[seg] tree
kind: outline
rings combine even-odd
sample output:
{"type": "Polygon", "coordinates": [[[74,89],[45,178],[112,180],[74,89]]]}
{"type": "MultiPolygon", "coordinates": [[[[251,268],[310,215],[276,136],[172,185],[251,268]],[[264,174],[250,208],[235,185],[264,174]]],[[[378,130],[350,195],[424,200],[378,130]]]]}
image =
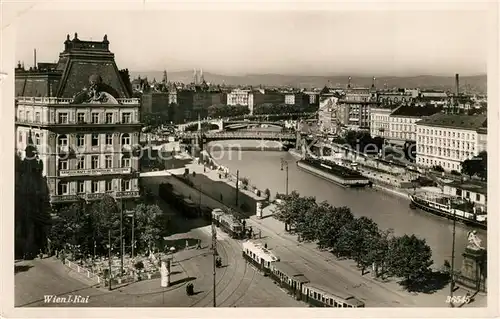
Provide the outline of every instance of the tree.
{"type": "Polygon", "coordinates": [[[308,210],[304,212],[299,216],[297,218],[295,231],[300,237],[301,241],[314,241],[318,240],[320,231],[318,227],[322,226],[325,217],[323,217],[331,210],[331,206],[327,202],[323,202],[318,205],[311,205],[308,210]]]}
{"type": "Polygon", "coordinates": [[[49,193],[46,177],[42,176],[43,168],[43,163],[38,159],[37,150],[34,146],[30,130],[28,138],[28,145],[25,150],[25,158],[21,159],[16,153],[15,158],[15,254],[16,258],[31,258],[47,247],[51,224],[51,211],[49,193]]]}
{"type": "Polygon", "coordinates": [[[90,213],[92,216],[92,221],[94,228],[94,232],[93,236],[96,243],[98,254],[104,254],[108,251],[106,247],[109,243],[108,232],[111,231],[112,249],[120,248],[120,211],[115,199],[106,194],[103,198],[91,204],[89,208],[90,213]]]}
{"type": "Polygon", "coordinates": [[[378,239],[379,232],[378,225],[374,221],[369,218],[363,216],[363,217],[354,220],[353,225],[354,229],[356,229],[356,232],[354,232],[354,238],[352,239],[354,243],[352,251],[354,259],[361,268],[362,274],[363,275],[366,268],[370,266],[373,262],[373,261],[370,255],[371,247],[373,241],[378,239]]]}
{"type": "Polygon", "coordinates": [[[393,236],[393,229],[387,230],[379,230],[378,234],[369,242],[369,250],[367,254],[367,260],[374,264],[375,268],[374,270],[375,274],[375,277],[379,277],[383,272],[384,274],[387,257],[389,250],[389,245],[390,241],[393,236]]]}
{"type": "Polygon", "coordinates": [[[487,179],[487,151],[480,152],[475,158],[464,160],[461,165],[461,172],[471,177],[475,175],[483,179],[487,179]]]}
{"type": "MultiPolygon", "coordinates": [[[[54,249],[60,249],[65,248],[68,243],[73,246],[85,244],[80,240],[88,238],[87,234],[85,234],[85,225],[88,221],[88,214],[86,214],[84,202],[78,202],[70,205],[61,207],[57,212],[51,229],[50,236],[54,249]]],[[[82,247],[87,251],[88,247],[82,247]]],[[[89,238],[92,238],[91,234],[89,238]]]]}
{"type": "Polygon", "coordinates": [[[136,231],[139,237],[140,241],[140,246],[147,249],[149,254],[160,239],[164,229],[166,229],[165,220],[163,217],[163,212],[158,205],[150,205],[140,204],[136,206],[136,231]]]}
{"type": "Polygon", "coordinates": [[[299,216],[310,209],[312,207],[316,205],[315,197],[301,197],[299,193],[294,191],[287,196],[284,196],[283,202],[276,205],[275,218],[285,223],[285,229],[286,231],[290,230],[292,226],[295,226],[299,216]]]}
{"type": "Polygon", "coordinates": [[[432,253],[431,248],[427,245],[425,240],[417,238],[415,235],[405,235],[401,237],[395,237],[390,240],[388,256],[387,257],[389,272],[393,275],[404,278],[403,284],[410,290],[413,285],[426,279],[426,277],[430,271],[430,267],[433,263],[432,258],[432,253]]]}
{"type": "Polygon", "coordinates": [[[354,216],[348,207],[332,207],[330,206],[322,217],[317,229],[318,235],[318,247],[321,249],[330,249],[334,248],[337,241],[340,235],[340,231],[344,225],[351,224],[354,220],[354,216]]]}

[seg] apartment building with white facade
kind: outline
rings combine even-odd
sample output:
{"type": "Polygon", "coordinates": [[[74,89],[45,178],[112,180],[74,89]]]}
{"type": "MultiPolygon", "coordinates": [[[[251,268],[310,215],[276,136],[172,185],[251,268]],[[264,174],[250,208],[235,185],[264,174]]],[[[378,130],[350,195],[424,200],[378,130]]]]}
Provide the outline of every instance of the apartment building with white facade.
{"type": "Polygon", "coordinates": [[[390,135],[389,139],[391,144],[403,146],[407,141],[411,141],[415,142],[417,138],[417,129],[416,122],[428,116],[441,112],[440,108],[430,105],[423,106],[403,104],[392,111],[389,117],[389,121],[390,135]]]}
{"type": "Polygon", "coordinates": [[[441,166],[447,171],[455,170],[460,171],[462,162],[475,156],[479,153],[481,149],[480,145],[486,145],[486,136],[485,131],[487,123],[486,115],[476,115],[472,116],[464,115],[458,115],[439,113],[431,116],[416,123],[417,129],[417,157],[416,161],[417,165],[428,167],[441,166]]]}
{"type": "Polygon", "coordinates": [[[252,90],[235,89],[233,90],[227,94],[227,105],[239,105],[246,106],[250,109],[250,114],[253,114],[253,110],[254,104],[253,94],[252,90]]]}
{"type": "Polygon", "coordinates": [[[384,107],[380,105],[376,106],[372,106],[370,109],[370,136],[375,137],[390,138],[390,115],[393,110],[389,107],[384,107]]]}
{"type": "Polygon", "coordinates": [[[22,158],[28,142],[36,147],[38,157],[43,163],[43,175],[46,176],[52,204],[63,204],[82,200],[91,201],[100,199],[105,194],[121,200],[125,208],[134,206],[136,200],[139,196],[139,158],[134,155],[137,150],[141,126],[140,119],[140,99],[132,97],[132,90],[122,72],[117,69],[114,59],[114,54],[109,51],[109,43],[106,36],[102,42],[78,40],[76,33],[74,39],[65,41],[65,47],[57,64],[45,64],[28,71],[18,66],[15,73],[16,113],[15,125],[16,137],[16,150],[22,158]]]}

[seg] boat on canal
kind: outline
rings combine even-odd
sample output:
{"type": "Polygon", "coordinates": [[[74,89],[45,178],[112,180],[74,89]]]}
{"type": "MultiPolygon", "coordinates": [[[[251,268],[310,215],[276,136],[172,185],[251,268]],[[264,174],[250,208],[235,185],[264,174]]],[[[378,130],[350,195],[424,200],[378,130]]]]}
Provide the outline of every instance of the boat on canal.
{"type": "Polygon", "coordinates": [[[461,198],[449,196],[443,194],[422,192],[409,195],[411,201],[410,208],[415,209],[419,209],[432,214],[452,220],[456,218],[457,221],[466,225],[482,229],[487,229],[487,212],[479,210],[470,203],[461,198]]]}
{"type": "Polygon", "coordinates": [[[309,157],[306,158],[297,162],[298,167],[307,172],[342,186],[351,188],[372,186],[372,182],[367,178],[357,171],[346,167],[341,166],[333,162],[321,159],[309,157]]]}

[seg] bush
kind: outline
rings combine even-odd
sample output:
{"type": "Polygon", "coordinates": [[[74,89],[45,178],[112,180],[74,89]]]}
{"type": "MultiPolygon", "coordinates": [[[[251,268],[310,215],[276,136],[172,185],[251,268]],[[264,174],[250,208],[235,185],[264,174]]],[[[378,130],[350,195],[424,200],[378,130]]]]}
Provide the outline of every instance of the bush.
{"type": "Polygon", "coordinates": [[[144,263],[142,261],[138,261],[138,262],[134,264],[134,268],[137,270],[141,270],[144,269],[144,263]]]}
{"type": "Polygon", "coordinates": [[[444,172],[444,168],[441,166],[437,165],[432,168],[437,172],[444,172]]]}
{"type": "Polygon", "coordinates": [[[461,173],[455,170],[451,170],[453,171],[449,172],[453,175],[457,176],[461,176],[461,173]]]}

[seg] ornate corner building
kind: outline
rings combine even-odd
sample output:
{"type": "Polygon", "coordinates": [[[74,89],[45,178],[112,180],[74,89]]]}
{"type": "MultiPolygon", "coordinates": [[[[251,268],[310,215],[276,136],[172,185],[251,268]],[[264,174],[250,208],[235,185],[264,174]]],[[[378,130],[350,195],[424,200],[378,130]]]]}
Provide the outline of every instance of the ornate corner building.
{"type": "Polygon", "coordinates": [[[22,158],[26,156],[25,149],[30,144],[36,147],[36,155],[43,164],[43,175],[46,177],[52,204],[69,203],[83,199],[87,201],[97,200],[108,194],[121,201],[125,207],[133,207],[139,195],[139,135],[141,130],[140,113],[140,99],[132,97],[132,88],[127,70],[118,70],[106,36],[102,41],[81,41],[76,34],[71,41],[69,35],[64,43],[64,51],[60,54],[58,63],[36,63],[35,51],[35,66],[27,70],[19,63],[15,73],[16,117],[15,121],[16,139],[16,151],[22,158]]]}

